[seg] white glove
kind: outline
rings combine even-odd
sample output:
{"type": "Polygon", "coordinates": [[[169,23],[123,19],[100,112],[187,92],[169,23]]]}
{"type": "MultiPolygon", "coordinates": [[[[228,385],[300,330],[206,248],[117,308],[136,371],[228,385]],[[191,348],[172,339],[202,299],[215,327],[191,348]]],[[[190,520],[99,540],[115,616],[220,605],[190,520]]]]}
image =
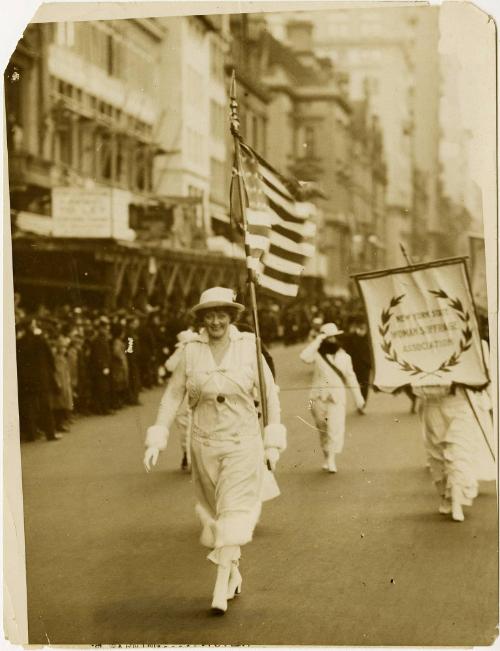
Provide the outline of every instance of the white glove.
{"type": "Polygon", "coordinates": [[[156,465],[159,457],[160,450],[156,447],[147,447],[145,453],[143,462],[147,473],[151,470],[151,467],[156,465]]]}
{"type": "Polygon", "coordinates": [[[271,471],[275,471],[277,463],[280,457],[280,453],[278,449],[273,447],[265,449],[265,459],[271,471]]]}

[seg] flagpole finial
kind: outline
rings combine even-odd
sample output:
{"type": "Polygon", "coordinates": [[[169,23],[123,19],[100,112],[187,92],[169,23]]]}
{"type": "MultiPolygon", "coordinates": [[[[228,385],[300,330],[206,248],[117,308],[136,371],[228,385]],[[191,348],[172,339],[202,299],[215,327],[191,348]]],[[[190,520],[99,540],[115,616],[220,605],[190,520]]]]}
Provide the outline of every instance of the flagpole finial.
{"type": "Polygon", "coordinates": [[[236,100],[236,73],[234,68],[233,68],[231,77],[230,94],[230,98],[236,100]]]}
{"type": "Polygon", "coordinates": [[[238,112],[238,105],[236,97],[236,73],[234,68],[232,72],[230,91],[230,124],[231,132],[234,137],[239,137],[239,132],[240,124],[238,112]]]}

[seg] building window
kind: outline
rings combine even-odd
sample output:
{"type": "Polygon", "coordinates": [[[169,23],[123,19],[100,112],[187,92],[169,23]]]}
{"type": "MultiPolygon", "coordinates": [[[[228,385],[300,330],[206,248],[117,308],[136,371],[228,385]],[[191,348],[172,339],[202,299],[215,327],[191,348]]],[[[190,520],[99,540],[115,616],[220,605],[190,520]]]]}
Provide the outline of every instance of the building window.
{"type": "Polygon", "coordinates": [[[224,82],[224,53],[222,47],[213,37],[210,43],[210,65],[211,73],[213,77],[221,82],[224,82]]]}
{"type": "Polygon", "coordinates": [[[215,201],[224,202],[226,198],[225,185],[225,163],[211,157],[210,164],[210,195],[215,201]]]}
{"type": "Polygon", "coordinates": [[[314,157],[316,153],[316,138],[315,127],[309,125],[304,128],[304,156],[309,157],[314,157]]]}
{"type": "Polygon", "coordinates": [[[68,47],[73,47],[75,44],[75,24],[70,22],[62,22],[56,24],[56,44],[68,47]]]}
{"type": "Polygon", "coordinates": [[[186,137],[187,145],[186,150],[187,156],[190,162],[200,166],[203,164],[204,147],[204,140],[203,135],[192,129],[187,128],[186,133],[186,137]]]}
{"type": "Polygon", "coordinates": [[[225,132],[225,114],[224,107],[219,104],[215,101],[211,99],[210,106],[210,116],[211,134],[214,139],[220,140],[224,140],[225,132]]]}
{"type": "Polygon", "coordinates": [[[203,110],[204,106],[204,100],[205,96],[204,91],[203,76],[193,67],[188,65],[187,72],[187,102],[193,109],[203,110]]]}
{"type": "Polygon", "coordinates": [[[56,161],[66,166],[70,166],[72,162],[72,145],[71,132],[68,124],[58,129],[55,136],[56,148],[56,161]]]}

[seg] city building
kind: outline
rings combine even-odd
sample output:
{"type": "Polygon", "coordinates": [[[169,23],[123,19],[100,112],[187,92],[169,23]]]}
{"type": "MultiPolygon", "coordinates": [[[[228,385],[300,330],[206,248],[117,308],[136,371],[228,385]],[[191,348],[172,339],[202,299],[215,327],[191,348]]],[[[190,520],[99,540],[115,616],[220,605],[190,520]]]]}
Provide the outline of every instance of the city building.
{"type": "MultiPolygon", "coordinates": [[[[347,93],[347,77],[336,68],[328,58],[320,58],[315,54],[312,21],[292,19],[284,25],[286,44],[272,34],[267,14],[250,14],[232,19],[234,61],[265,90],[259,96],[265,98],[267,107],[266,158],[277,169],[317,190],[314,200],[316,207],[316,238],[317,254],[305,269],[305,285],[314,286],[313,277],[320,280],[324,290],[331,294],[346,295],[352,289],[350,274],[363,269],[374,259],[381,263],[385,210],[385,163],[380,129],[376,121],[365,111],[354,121],[354,110],[347,93]],[[356,249],[359,237],[367,244],[361,255],[356,249]],[[353,210],[362,205],[358,220],[353,220],[353,210]]],[[[369,99],[364,97],[364,107],[368,106],[369,99]]],[[[248,83],[244,95],[247,102],[248,83]]]]}
{"type": "MultiPolygon", "coordinates": [[[[438,229],[437,214],[439,112],[438,8],[420,7],[343,7],[320,12],[307,12],[302,15],[314,23],[314,46],[317,53],[330,58],[338,68],[348,74],[350,98],[354,101],[362,100],[368,89],[371,109],[378,118],[383,135],[387,168],[386,221],[386,264],[392,266],[402,262],[399,244],[403,244],[416,257],[421,257],[425,248],[427,232],[438,229]]],[[[286,38],[286,16],[279,15],[269,18],[274,32],[286,38]]]]}
{"type": "Polygon", "coordinates": [[[112,305],[144,305],[150,300],[161,301],[175,295],[188,299],[209,284],[234,281],[235,273],[233,261],[220,262],[218,254],[206,252],[211,162],[226,159],[220,131],[210,136],[210,99],[223,103],[222,55],[218,60],[218,76],[210,73],[210,43],[219,26],[203,18],[185,18],[171,30],[158,19],[142,19],[29,25],[5,72],[11,210],[13,226],[14,283],[26,302],[57,302],[63,294],[73,301],[112,305]],[[183,76],[168,83],[164,62],[181,54],[183,76]],[[178,149],[182,152],[181,170],[167,169],[178,149]]]}

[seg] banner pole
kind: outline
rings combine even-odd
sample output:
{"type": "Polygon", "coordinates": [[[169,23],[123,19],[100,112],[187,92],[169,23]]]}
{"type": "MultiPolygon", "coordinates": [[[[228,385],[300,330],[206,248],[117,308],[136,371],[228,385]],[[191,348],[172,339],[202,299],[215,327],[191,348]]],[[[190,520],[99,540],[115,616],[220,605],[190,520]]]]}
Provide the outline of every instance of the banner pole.
{"type": "MultiPolygon", "coordinates": [[[[249,266],[248,262],[251,256],[250,249],[245,236],[245,253],[247,261],[247,280],[250,296],[250,301],[255,334],[257,365],[259,384],[260,402],[264,427],[268,424],[268,413],[266,396],[264,372],[262,360],[262,344],[260,334],[257,306],[255,284],[255,271],[249,266]]],[[[236,96],[236,81],[235,72],[233,69],[230,90],[230,126],[234,144],[235,162],[239,194],[239,206],[243,224],[243,229],[246,235],[248,228],[244,202],[244,197],[245,189],[242,175],[241,154],[239,128],[238,106],[236,96]]]]}
{"type": "Polygon", "coordinates": [[[406,261],[408,266],[412,266],[413,263],[404,246],[400,241],[399,245],[403,255],[406,261]]]}
{"type": "Polygon", "coordinates": [[[483,427],[479,417],[474,407],[473,402],[469,393],[469,390],[465,387],[463,387],[467,400],[482,433],[487,446],[492,457],[496,463],[496,460],[494,452],[487,437],[487,435],[483,427]]]}

